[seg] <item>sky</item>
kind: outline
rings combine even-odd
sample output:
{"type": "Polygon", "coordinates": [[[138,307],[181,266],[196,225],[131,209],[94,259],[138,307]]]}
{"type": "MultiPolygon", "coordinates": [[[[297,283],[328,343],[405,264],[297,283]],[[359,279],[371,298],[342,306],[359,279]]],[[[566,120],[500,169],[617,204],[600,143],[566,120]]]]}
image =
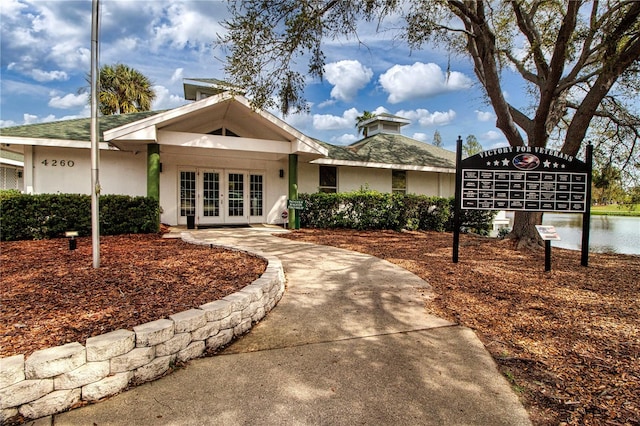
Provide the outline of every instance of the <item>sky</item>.
{"type": "MultiPolygon", "coordinates": [[[[440,133],[445,148],[455,150],[455,139],[473,134],[485,149],[508,145],[505,138],[495,126],[495,114],[483,95],[469,60],[428,46],[425,50],[411,51],[388,31],[376,33],[375,28],[364,28],[360,34],[361,45],[355,40],[330,41],[325,45],[326,63],[324,80],[308,80],[305,95],[310,104],[310,113],[283,117],[288,123],[307,135],[337,145],[349,144],[361,139],[355,127],[356,118],[365,111],[390,113],[409,119],[412,123],[401,130],[405,135],[431,144],[436,130],[440,133]]],[[[91,0],[1,0],[0,5],[0,127],[47,122],[89,116],[88,94],[78,90],[89,85],[85,80],[90,70],[91,0]]],[[[183,78],[210,78],[225,79],[223,68],[224,53],[213,45],[219,34],[223,34],[222,20],[229,17],[226,1],[179,1],[101,0],[100,5],[100,34],[99,65],[122,63],[134,68],[150,78],[157,96],[152,106],[155,111],[184,105],[183,78]]],[[[505,93],[510,101],[524,90],[506,80],[505,93]]]]}

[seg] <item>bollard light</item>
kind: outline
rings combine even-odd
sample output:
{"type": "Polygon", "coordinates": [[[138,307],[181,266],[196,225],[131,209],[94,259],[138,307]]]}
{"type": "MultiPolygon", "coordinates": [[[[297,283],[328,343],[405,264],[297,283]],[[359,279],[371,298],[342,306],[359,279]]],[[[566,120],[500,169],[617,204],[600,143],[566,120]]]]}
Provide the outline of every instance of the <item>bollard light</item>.
{"type": "Polygon", "coordinates": [[[78,236],[78,232],[76,231],[66,231],[65,234],[66,237],[69,238],[69,250],[75,250],[77,246],[77,240],[74,238],[78,236]]]}

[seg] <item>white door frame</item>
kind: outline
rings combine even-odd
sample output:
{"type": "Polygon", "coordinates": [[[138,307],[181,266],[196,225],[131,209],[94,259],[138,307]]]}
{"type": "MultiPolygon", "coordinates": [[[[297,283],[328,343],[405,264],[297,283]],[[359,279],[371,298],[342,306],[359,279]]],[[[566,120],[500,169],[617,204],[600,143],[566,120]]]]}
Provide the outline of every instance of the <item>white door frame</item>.
{"type": "Polygon", "coordinates": [[[223,169],[196,167],[179,167],[178,172],[178,192],[177,197],[178,207],[177,211],[178,217],[177,224],[182,225],[187,225],[187,216],[182,213],[191,213],[195,215],[195,225],[211,225],[234,224],[263,223],[265,216],[265,207],[266,184],[264,171],[259,171],[235,169],[223,169]],[[215,180],[210,181],[205,178],[212,174],[218,173],[218,195],[217,216],[215,212],[215,200],[211,199],[211,195],[215,196],[215,180]],[[185,182],[182,181],[183,172],[187,173],[185,182]],[[204,216],[207,210],[210,215],[204,216]]]}

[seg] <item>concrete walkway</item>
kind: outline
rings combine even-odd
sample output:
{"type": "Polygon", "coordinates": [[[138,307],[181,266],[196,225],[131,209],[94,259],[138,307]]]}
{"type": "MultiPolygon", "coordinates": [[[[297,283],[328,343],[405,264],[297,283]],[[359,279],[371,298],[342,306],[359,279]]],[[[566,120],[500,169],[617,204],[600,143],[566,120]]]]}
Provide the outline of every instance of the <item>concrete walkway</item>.
{"type": "Polygon", "coordinates": [[[195,230],[192,236],[217,244],[248,247],[278,256],[284,265],[287,281],[287,290],[278,305],[248,333],[216,356],[192,361],[186,367],[160,380],[137,387],[103,402],[55,416],[55,425],[355,425],[531,425],[526,412],[504,378],[499,373],[491,357],[471,330],[425,313],[424,304],[430,295],[430,285],[408,271],[375,257],[344,250],[281,239],[269,234],[278,228],[195,230]]]}

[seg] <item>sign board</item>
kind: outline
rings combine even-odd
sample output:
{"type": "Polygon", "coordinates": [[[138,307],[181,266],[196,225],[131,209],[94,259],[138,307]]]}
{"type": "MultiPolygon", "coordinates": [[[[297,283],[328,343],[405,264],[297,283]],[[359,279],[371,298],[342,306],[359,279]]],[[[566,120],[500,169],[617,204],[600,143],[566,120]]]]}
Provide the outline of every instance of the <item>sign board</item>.
{"type": "MultiPolygon", "coordinates": [[[[590,142],[586,147],[586,162],[581,161],[574,157],[561,152],[542,147],[528,146],[505,147],[484,151],[462,160],[462,138],[458,136],[456,154],[456,179],[453,246],[453,263],[458,263],[459,238],[462,216],[461,210],[508,210],[513,211],[581,213],[583,218],[582,247],[581,265],[588,266],[589,229],[591,196],[591,180],[593,148],[590,142]]],[[[548,261],[550,259],[550,240],[559,238],[556,232],[545,228],[538,231],[545,241],[548,261]]]]}
{"type": "Polygon", "coordinates": [[[289,209],[300,210],[304,210],[305,206],[305,200],[297,199],[293,200],[288,198],[287,203],[287,208],[289,209]]]}
{"type": "Polygon", "coordinates": [[[485,151],[461,161],[462,186],[460,208],[467,209],[525,211],[540,211],[578,213],[584,213],[587,208],[588,177],[590,172],[587,164],[571,156],[546,148],[522,146],[501,148],[485,151]]]}
{"type": "Polygon", "coordinates": [[[542,240],[546,241],[557,240],[561,240],[561,239],[556,230],[554,226],[540,225],[535,225],[536,229],[542,240]]]}

